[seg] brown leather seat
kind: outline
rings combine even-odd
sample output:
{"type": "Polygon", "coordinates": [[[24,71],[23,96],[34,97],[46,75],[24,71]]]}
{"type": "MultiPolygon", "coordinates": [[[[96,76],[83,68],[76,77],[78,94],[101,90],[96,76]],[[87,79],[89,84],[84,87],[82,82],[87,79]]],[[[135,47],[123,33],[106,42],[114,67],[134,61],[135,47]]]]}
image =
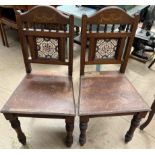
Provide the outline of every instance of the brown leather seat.
{"type": "Polygon", "coordinates": [[[75,114],[73,92],[72,82],[72,78],[70,77],[61,76],[49,74],[39,74],[41,73],[36,74],[32,73],[34,74],[26,75],[25,77],[21,82],[7,102],[1,111],[3,112],[21,114],[19,113],[26,114],[36,114],[41,115],[39,114],[46,115],[67,115],[74,116],[75,114]]]}
{"type": "Polygon", "coordinates": [[[118,114],[125,114],[133,112],[148,111],[148,107],[142,98],[137,92],[130,82],[125,76],[125,75],[121,74],[118,72],[108,72],[104,71],[106,72],[94,72],[88,73],[81,77],[81,84],[80,99],[79,114],[80,116],[85,115],[108,115],[113,114],[111,115],[118,114]]]}

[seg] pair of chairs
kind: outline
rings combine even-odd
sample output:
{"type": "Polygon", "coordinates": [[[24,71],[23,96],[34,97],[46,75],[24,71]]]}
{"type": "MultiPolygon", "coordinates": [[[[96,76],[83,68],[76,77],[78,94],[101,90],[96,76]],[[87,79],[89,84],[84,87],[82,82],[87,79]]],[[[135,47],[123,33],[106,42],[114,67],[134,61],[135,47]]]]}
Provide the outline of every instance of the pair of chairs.
{"type": "MultiPolygon", "coordinates": [[[[2,109],[1,111],[4,115],[6,119],[10,121],[12,128],[15,129],[19,141],[24,145],[26,144],[26,137],[21,129],[18,117],[58,118],[65,119],[67,135],[66,138],[66,145],[71,146],[73,142],[74,119],[76,115],[76,111],[74,97],[72,77],[73,65],[73,47],[74,25],[74,15],[67,16],[59,12],[55,8],[48,6],[36,6],[25,13],[16,10],[16,17],[21,45],[26,71],[26,75],[2,109]],[[51,64],[60,65],[64,65],[68,67],[68,76],[49,73],[31,73],[31,63],[51,64]],[[66,48],[67,42],[69,40],[69,48],[66,48]]],[[[131,140],[135,130],[139,124],[141,119],[145,116],[150,109],[123,73],[125,72],[129,56],[139,19],[138,15],[131,17],[122,9],[115,7],[108,7],[99,11],[89,18],[85,15],[82,16],[81,47],[80,79],[78,115],[80,118],[80,132],[79,141],[82,146],[86,141],[86,131],[89,119],[94,117],[109,116],[134,115],[129,129],[125,136],[125,142],[129,142],[131,140]],[[90,72],[85,73],[85,65],[94,65],[96,64],[121,64],[120,71],[90,72]],[[87,42],[89,42],[88,54],[86,51],[87,47],[87,42]]]]}

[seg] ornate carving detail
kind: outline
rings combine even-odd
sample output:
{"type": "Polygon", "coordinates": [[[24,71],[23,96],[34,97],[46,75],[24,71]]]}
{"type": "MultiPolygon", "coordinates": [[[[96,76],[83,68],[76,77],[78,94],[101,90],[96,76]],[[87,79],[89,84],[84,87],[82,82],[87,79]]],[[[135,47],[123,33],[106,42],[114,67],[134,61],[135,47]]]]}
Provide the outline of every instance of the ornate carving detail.
{"type": "Polygon", "coordinates": [[[117,49],[118,39],[98,39],[96,45],[96,50],[95,59],[111,59],[115,57],[116,49],[117,49]]]}
{"type": "Polygon", "coordinates": [[[107,16],[103,16],[101,13],[100,17],[100,21],[103,22],[107,21],[105,22],[113,21],[121,21],[122,19],[122,15],[120,14],[121,15],[115,14],[108,14],[107,16]]]}
{"type": "Polygon", "coordinates": [[[47,16],[46,14],[42,14],[42,11],[40,15],[38,13],[38,15],[33,17],[33,21],[40,21],[44,23],[46,23],[48,22],[46,21],[51,22],[56,20],[56,18],[54,14],[52,17],[47,16]]]}
{"type": "Polygon", "coordinates": [[[39,58],[47,58],[58,59],[58,40],[56,39],[49,38],[45,38],[37,37],[36,40],[38,55],[39,58]]]}

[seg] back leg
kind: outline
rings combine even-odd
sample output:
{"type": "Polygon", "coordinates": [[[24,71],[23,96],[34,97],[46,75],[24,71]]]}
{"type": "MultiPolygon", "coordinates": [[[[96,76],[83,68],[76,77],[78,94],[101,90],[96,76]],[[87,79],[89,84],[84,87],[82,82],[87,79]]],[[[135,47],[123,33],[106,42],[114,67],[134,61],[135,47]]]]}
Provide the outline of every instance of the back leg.
{"type": "Polygon", "coordinates": [[[147,118],[146,122],[143,123],[140,127],[141,130],[143,130],[151,121],[155,113],[155,99],[153,103],[152,102],[151,110],[153,110],[149,113],[148,120],[147,118]]]}

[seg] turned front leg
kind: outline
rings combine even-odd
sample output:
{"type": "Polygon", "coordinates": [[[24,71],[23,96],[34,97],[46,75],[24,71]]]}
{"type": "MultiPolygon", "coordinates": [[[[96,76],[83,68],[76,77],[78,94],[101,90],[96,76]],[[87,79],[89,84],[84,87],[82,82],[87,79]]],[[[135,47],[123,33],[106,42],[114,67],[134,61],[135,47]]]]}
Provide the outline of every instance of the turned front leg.
{"type": "Polygon", "coordinates": [[[73,137],[74,123],[74,117],[66,117],[66,121],[65,119],[66,123],[66,129],[67,133],[66,140],[66,146],[69,147],[72,145],[73,141],[73,137]]]}
{"type": "Polygon", "coordinates": [[[23,132],[22,131],[21,126],[20,128],[20,123],[17,117],[15,117],[11,115],[12,116],[5,114],[7,115],[4,115],[7,120],[9,120],[10,124],[11,122],[11,127],[16,131],[19,142],[23,144],[24,145],[26,145],[26,138],[23,132]]]}
{"type": "Polygon", "coordinates": [[[86,130],[88,126],[89,117],[87,117],[81,116],[80,119],[80,124],[79,128],[80,126],[80,131],[79,142],[82,147],[85,143],[86,141],[86,130]]]}
{"type": "Polygon", "coordinates": [[[136,113],[133,117],[132,121],[131,119],[131,123],[130,127],[125,136],[125,141],[126,143],[132,140],[132,138],[134,134],[135,129],[139,126],[141,119],[141,115],[138,113],[136,113]]]}

